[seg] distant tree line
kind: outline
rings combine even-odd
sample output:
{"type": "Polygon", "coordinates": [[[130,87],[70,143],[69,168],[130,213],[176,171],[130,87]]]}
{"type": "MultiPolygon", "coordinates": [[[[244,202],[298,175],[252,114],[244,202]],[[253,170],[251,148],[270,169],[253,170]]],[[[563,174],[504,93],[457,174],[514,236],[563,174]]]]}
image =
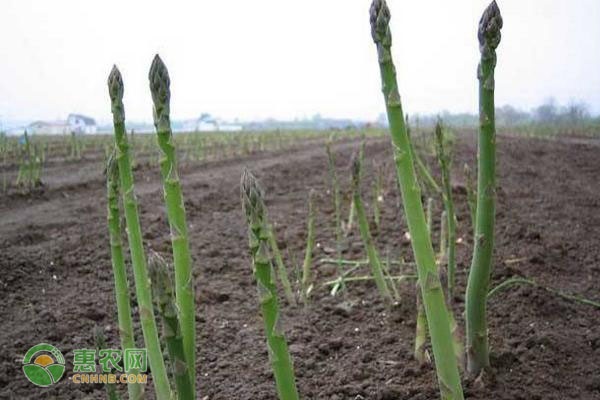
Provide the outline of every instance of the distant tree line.
{"type": "MultiPolygon", "coordinates": [[[[569,132],[578,131],[583,129],[592,130],[596,133],[600,133],[600,116],[593,116],[585,102],[575,101],[563,106],[558,103],[551,97],[539,106],[527,111],[508,105],[504,105],[496,108],[496,123],[499,128],[519,128],[565,130],[569,132]]],[[[447,125],[459,127],[475,127],[479,124],[477,114],[463,113],[452,113],[445,111],[438,114],[426,115],[421,114],[409,117],[412,125],[430,128],[434,125],[440,116],[447,125]]]]}

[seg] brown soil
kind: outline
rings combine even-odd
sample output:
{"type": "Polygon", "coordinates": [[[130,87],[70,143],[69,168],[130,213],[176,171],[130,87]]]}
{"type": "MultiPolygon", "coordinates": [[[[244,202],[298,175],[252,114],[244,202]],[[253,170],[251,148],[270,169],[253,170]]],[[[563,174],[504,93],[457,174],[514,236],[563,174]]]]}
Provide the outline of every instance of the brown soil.
{"type": "MultiPolygon", "coordinates": [[[[29,383],[22,374],[20,361],[29,347],[45,340],[62,350],[67,360],[67,377],[72,373],[73,349],[93,347],[92,332],[94,325],[104,326],[110,343],[118,346],[113,288],[105,219],[105,192],[99,161],[61,164],[48,171],[45,189],[28,196],[13,194],[0,198],[0,399],[105,399],[101,385],[75,385],[65,378],[55,386],[44,390],[29,383]]],[[[253,155],[246,158],[183,166],[182,175],[196,271],[199,399],[276,399],[247,251],[246,229],[240,207],[238,183],[242,167],[248,164],[265,186],[271,218],[275,222],[282,249],[290,265],[289,253],[301,260],[305,237],[307,189],[316,189],[318,259],[329,254],[335,245],[324,147],[313,143],[290,152],[253,155]]],[[[493,283],[516,275],[534,278],[539,283],[593,299],[600,299],[600,184],[600,143],[596,141],[554,141],[503,137],[499,138],[497,245],[493,283]]],[[[319,284],[307,309],[284,306],[284,326],[294,359],[299,389],[303,399],[438,399],[436,377],[431,366],[419,367],[411,357],[415,324],[415,284],[401,283],[402,302],[391,310],[385,308],[373,283],[354,283],[344,296],[332,297],[319,284]]],[[[600,309],[569,301],[538,288],[521,286],[504,291],[489,302],[493,376],[480,381],[464,378],[465,395],[470,399],[600,399],[600,309]]],[[[383,254],[412,256],[397,198],[388,140],[371,139],[366,148],[366,175],[364,193],[370,210],[374,164],[385,162],[385,202],[377,244],[383,254]]],[[[143,166],[135,170],[145,242],[156,250],[168,255],[170,244],[157,169],[143,166]]],[[[455,190],[459,224],[458,267],[459,294],[454,303],[462,325],[463,291],[472,242],[462,171],[463,162],[474,162],[475,140],[464,136],[456,147],[455,190]]],[[[358,142],[345,142],[334,146],[344,187],[348,188],[348,162],[358,142]]],[[[365,257],[357,232],[350,233],[345,258],[365,257]]],[[[318,283],[335,277],[335,266],[319,264],[315,267],[318,283]]]]}

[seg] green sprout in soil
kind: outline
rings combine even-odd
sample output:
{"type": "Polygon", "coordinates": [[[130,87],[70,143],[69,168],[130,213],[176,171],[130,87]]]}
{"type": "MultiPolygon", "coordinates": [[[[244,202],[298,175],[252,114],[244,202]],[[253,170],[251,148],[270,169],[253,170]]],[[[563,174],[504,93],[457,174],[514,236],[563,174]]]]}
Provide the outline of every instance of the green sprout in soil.
{"type": "Polygon", "coordinates": [[[163,185],[164,196],[171,235],[175,277],[175,289],[177,306],[181,325],[181,330],[188,369],[190,381],[195,386],[195,362],[196,358],[195,333],[194,290],[193,285],[192,262],[189,248],[188,231],[183,196],[177,169],[176,154],[170,120],[170,79],[166,66],[157,54],[152,63],[149,73],[150,89],[154,106],[153,111],[154,120],[161,156],[159,161],[163,185]]]}
{"type": "Polygon", "coordinates": [[[426,187],[427,188],[435,193],[442,193],[442,190],[439,185],[433,177],[427,166],[423,161],[418,152],[417,152],[413,143],[413,138],[411,134],[411,128],[409,122],[409,118],[407,114],[406,119],[406,130],[408,138],[409,138],[411,154],[415,163],[417,175],[421,177],[420,181],[423,182],[426,187]]]}
{"type": "MultiPolygon", "coordinates": [[[[109,234],[113,274],[114,278],[118,323],[122,351],[129,348],[136,348],[135,344],[130,301],[129,285],[125,266],[119,205],[119,174],[114,151],[109,158],[106,171],[107,179],[107,218],[109,234]]],[[[128,385],[129,399],[140,399],[143,395],[143,388],[140,384],[132,383],[128,385]]]]}
{"type": "Polygon", "coordinates": [[[478,35],[481,58],[478,69],[480,126],[478,149],[478,174],[476,224],[474,238],[474,251],[468,281],[466,295],[466,319],[468,372],[476,376],[489,367],[488,327],[486,313],[486,301],[493,259],[495,212],[495,200],[496,186],[495,182],[496,142],[494,98],[494,71],[496,64],[496,49],[501,39],[502,18],[496,2],[492,1],[483,14],[479,23],[478,35]]]}
{"type": "Polygon", "coordinates": [[[421,195],[415,172],[410,140],[407,134],[391,51],[392,38],[389,26],[390,12],[385,0],[373,0],[370,11],[371,33],[377,48],[382,84],[382,88],[391,134],[398,179],[401,190],[405,212],[416,262],[425,312],[427,317],[440,391],[442,399],[463,399],[463,395],[458,366],[455,356],[449,316],[441,283],[438,274],[434,253],[421,202],[421,195]]]}
{"type": "Polygon", "coordinates": [[[385,278],[378,253],[374,245],[360,191],[361,169],[361,156],[355,155],[352,162],[352,184],[353,202],[356,212],[360,234],[367,253],[372,274],[380,294],[385,301],[391,303],[393,299],[385,278]]]}
{"type": "MultiPolygon", "coordinates": [[[[96,351],[99,352],[102,350],[107,348],[106,338],[102,327],[96,326],[93,332],[95,347],[96,351]]],[[[115,383],[106,383],[105,386],[106,395],[109,400],[121,400],[121,396],[117,392],[115,383]]],[[[140,399],[143,394],[138,394],[137,397],[133,397],[131,390],[131,388],[135,386],[140,386],[137,384],[128,384],[129,392],[130,399],[140,399]]]]}
{"type": "Polygon", "coordinates": [[[26,130],[23,137],[24,141],[22,148],[20,146],[20,154],[18,175],[15,184],[17,186],[22,186],[27,190],[32,190],[42,184],[41,178],[41,174],[43,166],[42,156],[37,146],[33,143],[26,130]]]}
{"type": "MultiPolygon", "coordinates": [[[[347,236],[353,230],[356,210],[353,193],[351,189],[350,196],[350,205],[349,210],[348,221],[345,226],[345,235],[347,236]]],[[[359,154],[358,156],[360,164],[362,165],[364,158],[365,142],[363,138],[359,150],[359,154]]]]}
{"type": "Polygon", "coordinates": [[[310,190],[308,198],[307,234],[305,253],[304,259],[302,267],[301,290],[302,298],[305,303],[307,303],[313,288],[312,275],[312,268],[313,252],[315,245],[315,221],[314,198],[315,194],[314,190],[310,190]]]}
{"type": "Polygon", "coordinates": [[[289,278],[288,272],[286,267],[284,263],[282,255],[278,245],[273,225],[269,223],[268,226],[269,238],[268,238],[270,246],[277,268],[277,272],[282,285],[287,300],[290,305],[296,305],[296,299],[289,278]]]}
{"type": "Polygon", "coordinates": [[[447,234],[446,242],[447,248],[447,252],[445,252],[447,256],[447,295],[450,302],[452,302],[454,293],[456,262],[456,218],[455,214],[450,173],[451,167],[451,156],[447,147],[447,141],[440,120],[435,125],[436,148],[436,152],[442,176],[443,198],[445,211],[447,234]]]}
{"type": "Polygon", "coordinates": [[[133,175],[130,161],[129,148],[125,127],[125,115],[123,101],[124,85],[119,71],[115,65],[108,78],[108,87],[113,117],[116,151],[116,160],[118,168],[121,193],[127,229],[126,228],[134,275],[137,302],[138,302],[140,320],[157,398],[159,400],[171,400],[171,392],[164,362],[154,315],[150,282],[142,239],[142,233],[139,219],[137,202],[134,191],[133,175]]]}
{"type": "Polygon", "coordinates": [[[172,373],[174,380],[178,400],[191,400],[195,399],[193,386],[191,383],[186,358],[183,340],[175,297],[175,292],[172,281],[167,262],[157,252],[151,252],[148,258],[148,264],[152,285],[152,291],[157,311],[162,321],[163,338],[166,344],[172,373]]]}
{"type": "Polygon", "coordinates": [[[242,173],[241,186],[241,194],[242,206],[248,226],[249,246],[252,259],[253,271],[258,287],[259,298],[269,352],[269,356],[275,379],[279,400],[299,400],[293,367],[286,340],[282,331],[276,285],[275,285],[272,272],[272,261],[268,243],[269,229],[266,220],[267,211],[264,202],[262,189],[253,174],[246,169],[242,173]]]}
{"type": "MultiPolygon", "coordinates": [[[[341,193],[338,176],[335,167],[335,157],[331,148],[332,142],[332,138],[330,137],[326,144],[326,151],[328,159],[328,170],[331,183],[331,188],[334,211],[334,223],[335,239],[336,243],[335,248],[337,260],[342,258],[342,249],[344,236],[343,233],[341,217],[341,193]]],[[[345,286],[342,278],[340,284],[332,294],[335,295],[340,290],[344,290],[345,286]]],[[[342,265],[338,263],[337,266],[338,277],[343,277],[343,270],[342,265]]]]}

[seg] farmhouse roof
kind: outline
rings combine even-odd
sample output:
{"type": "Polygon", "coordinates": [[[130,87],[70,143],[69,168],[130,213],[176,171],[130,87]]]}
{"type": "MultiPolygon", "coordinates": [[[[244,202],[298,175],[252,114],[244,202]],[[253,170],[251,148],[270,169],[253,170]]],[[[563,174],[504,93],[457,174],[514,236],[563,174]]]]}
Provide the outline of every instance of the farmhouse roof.
{"type": "Polygon", "coordinates": [[[69,114],[69,118],[73,117],[76,118],[83,120],[84,124],[89,126],[96,125],[96,121],[93,118],[89,117],[79,114],[69,114]]]}
{"type": "Polygon", "coordinates": [[[61,126],[61,127],[66,125],[65,122],[61,121],[44,121],[38,120],[40,121],[35,121],[28,125],[31,127],[39,126],[40,127],[44,126],[46,127],[57,126],[61,126]]]}

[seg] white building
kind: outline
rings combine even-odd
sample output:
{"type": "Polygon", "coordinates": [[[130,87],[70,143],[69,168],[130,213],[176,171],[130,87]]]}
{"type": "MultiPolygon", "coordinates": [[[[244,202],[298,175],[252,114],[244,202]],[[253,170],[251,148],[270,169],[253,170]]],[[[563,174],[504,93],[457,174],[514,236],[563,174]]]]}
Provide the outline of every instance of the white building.
{"type": "Polygon", "coordinates": [[[67,134],[69,131],[69,126],[66,122],[62,121],[35,121],[27,126],[28,133],[33,134],[58,135],[67,134]]]}
{"type": "Polygon", "coordinates": [[[78,114],[69,114],[69,115],[66,121],[36,121],[25,127],[30,134],[55,135],[61,135],[74,133],[79,134],[95,134],[97,130],[96,121],[92,118],[78,114]]]}
{"type": "Polygon", "coordinates": [[[96,123],[94,119],[80,114],[69,114],[67,120],[67,124],[70,128],[70,132],[74,132],[78,134],[95,134],[97,129],[96,123]]]}

